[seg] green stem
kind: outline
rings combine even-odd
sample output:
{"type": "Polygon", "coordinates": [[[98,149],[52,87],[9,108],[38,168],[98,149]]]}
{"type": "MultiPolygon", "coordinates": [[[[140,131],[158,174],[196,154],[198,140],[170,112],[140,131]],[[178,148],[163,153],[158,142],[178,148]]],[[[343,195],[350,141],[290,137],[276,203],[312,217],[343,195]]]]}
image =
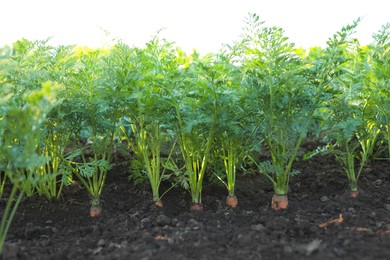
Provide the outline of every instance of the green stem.
{"type": "Polygon", "coordinates": [[[356,191],[357,190],[357,179],[355,173],[355,167],[353,151],[350,150],[348,143],[348,141],[346,141],[345,145],[346,149],[346,153],[347,159],[346,157],[347,165],[347,175],[351,188],[352,191],[356,191]],[[355,188],[356,190],[354,190],[355,188]]]}
{"type": "MultiPolygon", "coordinates": [[[[153,196],[153,201],[158,201],[162,199],[159,194],[159,190],[163,175],[160,171],[161,169],[161,159],[160,155],[161,141],[161,137],[160,126],[158,121],[153,122],[151,125],[152,129],[149,135],[143,124],[142,118],[138,123],[138,127],[134,124],[132,125],[132,129],[135,135],[136,145],[130,145],[133,147],[136,154],[139,159],[144,163],[149,181],[151,185],[153,196]]],[[[132,143],[131,141],[126,134],[128,142],[132,143]]],[[[122,132],[124,129],[122,126],[122,132]]]]}
{"type": "Polygon", "coordinates": [[[10,194],[5,208],[2,217],[0,227],[0,257],[2,254],[4,245],[7,234],[18,207],[24,195],[24,191],[20,191],[20,192],[13,206],[12,205],[17,191],[18,191],[18,186],[14,184],[10,194]],[[11,209],[12,206],[12,210],[11,209]]]}
{"type": "Polygon", "coordinates": [[[386,126],[387,129],[386,130],[387,140],[388,154],[388,158],[390,161],[390,115],[387,115],[385,116],[386,126]]]}
{"type": "Polygon", "coordinates": [[[350,183],[350,187],[351,191],[356,192],[358,191],[357,182],[357,180],[352,181],[350,183]]]}
{"type": "Polygon", "coordinates": [[[0,198],[1,200],[4,190],[4,188],[6,180],[6,174],[1,172],[0,173],[0,198]]]}
{"type": "Polygon", "coordinates": [[[205,173],[206,169],[210,154],[211,148],[213,143],[214,135],[214,127],[212,127],[207,141],[206,148],[200,169],[200,170],[197,183],[197,192],[198,200],[193,202],[196,202],[201,203],[201,196],[202,192],[203,180],[205,173]]]}
{"type": "Polygon", "coordinates": [[[234,196],[235,194],[235,189],[236,171],[237,153],[235,148],[237,148],[233,145],[233,141],[229,140],[228,142],[227,155],[226,154],[226,150],[224,144],[222,144],[222,150],[224,158],[225,172],[226,172],[227,180],[227,184],[224,185],[226,185],[228,190],[229,196],[234,196]]]}
{"type": "Polygon", "coordinates": [[[292,166],[293,163],[299,150],[301,144],[303,140],[303,135],[300,135],[293,152],[283,173],[284,178],[279,186],[279,192],[282,192],[280,193],[275,192],[279,195],[286,195],[288,192],[289,182],[290,178],[290,174],[292,166]]]}

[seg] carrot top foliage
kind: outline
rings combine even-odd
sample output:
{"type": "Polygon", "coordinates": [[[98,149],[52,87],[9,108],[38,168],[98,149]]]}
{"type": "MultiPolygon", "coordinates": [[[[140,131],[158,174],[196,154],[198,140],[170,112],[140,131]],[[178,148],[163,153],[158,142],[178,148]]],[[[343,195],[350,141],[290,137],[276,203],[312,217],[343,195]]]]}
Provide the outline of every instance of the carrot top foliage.
{"type": "Polygon", "coordinates": [[[2,51],[0,73],[1,100],[0,117],[1,150],[0,159],[0,196],[7,181],[12,182],[18,191],[29,196],[39,194],[51,199],[59,198],[64,185],[78,181],[84,186],[90,197],[91,206],[102,206],[101,196],[107,175],[115,162],[112,157],[116,150],[127,150],[121,156],[129,161],[131,179],[148,180],[151,185],[154,202],[158,202],[166,191],[160,191],[161,181],[170,181],[173,187],[179,184],[189,191],[193,203],[201,205],[203,181],[207,175],[216,177],[224,183],[230,196],[234,196],[236,175],[238,166],[255,164],[258,170],[270,180],[277,195],[287,195],[291,176],[298,173],[293,167],[293,162],[301,156],[300,146],[308,136],[314,136],[327,144],[320,151],[333,154],[345,170],[353,191],[357,190],[357,182],[364,165],[377,158],[390,158],[389,25],[384,25],[374,36],[375,43],[362,47],[353,35],[359,24],[360,18],[341,29],[328,39],[326,48],[297,49],[286,36],[282,28],[266,26],[255,13],[245,19],[242,36],[235,43],[225,46],[219,52],[202,55],[194,51],[189,54],[157,34],[142,48],[131,47],[119,41],[107,48],[91,49],[72,46],[51,46],[48,40],[30,42],[24,39],[14,44],[13,49],[2,51]]]}

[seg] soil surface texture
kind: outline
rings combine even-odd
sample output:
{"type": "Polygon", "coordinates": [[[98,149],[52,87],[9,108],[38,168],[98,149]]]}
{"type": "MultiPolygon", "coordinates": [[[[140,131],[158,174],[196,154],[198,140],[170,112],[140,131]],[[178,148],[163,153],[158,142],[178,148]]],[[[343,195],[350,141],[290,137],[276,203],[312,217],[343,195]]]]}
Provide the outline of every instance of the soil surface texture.
{"type": "MultiPolygon", "coordinates": [[[[67,186],[60,201],[50,202],[40,197],[27,198],[21,203],[7,237],[3,259],[69,259],[73,260],[90,259],[171,259],[290,259],[390,259],[390,161],[376,161],[366,167],[359,180],[359,196],[355,199],[350,197],[347,178],[339,164],[330,157],[319,156],[306,161],[297,161],[293,167],[302,173],[292,177],[288,197],[290,206],[285,210],[276,212],[271,209],[272,187],[266,178],[259,173],[238,176],[236,187],[238,206],[233,209],[225,205],[227,190],[222,186],[205,182],[203,192],[203,212],[189,212],[190,198],[188,193],[180,188],[171,189],[163,198],[164,208],[157,208],[151,201],[152,196],[150,188],[146,185],[135,185],[128,181],[128,167],[121,165],[113,168],[108,176],[103,196],[103,216],[95,218],[89,217],[89,201],[86,191],[78,185],[67,186]]],[[[0,207],[4,209],[4,198],[0,207]]],[[[161,190],[168,188],[166,183],[161,190]]]]}

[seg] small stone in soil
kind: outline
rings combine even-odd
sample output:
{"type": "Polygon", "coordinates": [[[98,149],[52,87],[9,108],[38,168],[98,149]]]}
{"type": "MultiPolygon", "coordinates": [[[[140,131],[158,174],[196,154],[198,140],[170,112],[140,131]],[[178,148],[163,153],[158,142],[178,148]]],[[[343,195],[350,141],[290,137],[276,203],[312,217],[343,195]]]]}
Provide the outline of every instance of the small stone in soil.
{"type": "Polygon", "coordinates": [[[242,233],[237,236],[237,240],[240,245],[247,245],[251,243],[253,239],[252,234],[253,233],[250,232],[246,233],[242,233]]]}
{"type": "Polygon", "coordinates": [[[171,219],[164,215],[159,215],[156,219],[156,225],[162,227],[168,225],[172,224],[171,223],[171,219]]]}
{"type": "Polygon", "coordinates": [[[386,210],[390,211],[390,204],[385,204],[384,207],[386,210]]]}
{"type": "Polygon", "coordinates": [[[45,247],[49,246],[51,243],[49,239],[45,240],[43,240],[40,244],[40,246],[45,247]]]}
{"type": "Polygon", "coordinates": [[[258,232],[263,231],[265,230],[265,226],[261,224],[255,224],[257,225],[253,225],[252,224],[251,229],[255,231],[260,231],[258,232]]]}
{"type": "Polygon", "coordinates": [[[101,251],[102,251],[103,248],[101,247],[99,247],[95,249],[91,252],[95,255],[97,254],[101,251]]]}
{"type": "Polygon", "coordinates": [[[115,249],[116,248],[120,248],[121,246],[121,245],[116,243],[110,242],[107,247],[108,250],[111,251],[115,249]]]}
{"type": "Polygon", "coordinates": [[[378,179],[373,183],[377,186],[381,186],[383,183],[384,182],[380,179],[378,179]]]}
{"type": "Polygon", "coordinates": [[[100,247],[104,247],[106,245],[106,241],[104,239],[100,239],[97,243],[97,246],[100,247]]]}
{"type": "Polygon", "coordinates": [[[178,226],[179,222],[179,220],[175,218],[171,220],[172,227],[173,226],[178,226]]]}
{"type": "Polygon", "coordinates": [[[316,239],[315,239],[306,245],[304,247],[305,252],[306,256],[309,256],[319,248],[322,242],[322,240],[316,239]]]}
{"type": "Polygon", "coordinates": [[[143,224],[150,223],[150,218],[148,217],[144,217],[146,218],[141,219],[141,223],[143,224]]]}
{"type": "Polygon", "coordinates": [[[348,212],[351,213],[349,214],[353,216],[356,215],[356,210],[352,207],[350,207],[349,209],[348,207],[348,212]]]}
{"type": "Polygon", "coordinates": [[[321,202],[325,202],[329,200],[327,196],[323,196],[320,198],[321,202]]]}
{"type": "Polygon", "coordinates": [[[196,230],[200,229],[200,225],[196,220],[192,219],[190,219],[187,223],[189,229],[196,230]]]}

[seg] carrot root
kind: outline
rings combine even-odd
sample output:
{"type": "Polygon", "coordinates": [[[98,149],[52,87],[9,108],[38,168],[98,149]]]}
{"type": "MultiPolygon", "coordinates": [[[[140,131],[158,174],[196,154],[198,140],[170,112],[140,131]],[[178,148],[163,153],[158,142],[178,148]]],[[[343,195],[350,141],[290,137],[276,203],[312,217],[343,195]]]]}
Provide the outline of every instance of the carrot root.
{"type": "Polygon", "coordinates": [[[155,201],[154,204],[156,207],[163,208],[163,203],[160,199],[159,201],[155,201]]]}
{"type": "Polygon", "coordinates": [[[288,199],[287,195],[278,195],[274,194],[272,198],[271,205],[273,210],[277,211],[285,209],[288,207],[288,199]]]}
{"type": "Polygon", "coordinates": [[[190,211],[195,212],[202,212],[203,210],[203,205],[200,203],[192,203],[190,206],[190,211]]]}
{"type": "Polygon", "coordinates": [[[102,215],[102,207],[98,205],[94,206],[91,206],[90,209],[90,217],[98,217],[102,215]]]}
{"type": "Polygon", "coordinates": [[[227,206],[231,207],[232,208],[236,208],[238,204],[238,200],[236,196],[235,195],[231,196],[229,196],[231,195],[227,196],[226,201],[227,206]]]}
{"type": "Polygon", "coordinates": [[[357,198],[359,194],[359,191],[351,191],[350,195],[352,199],[353,198],[357,198]]]}

